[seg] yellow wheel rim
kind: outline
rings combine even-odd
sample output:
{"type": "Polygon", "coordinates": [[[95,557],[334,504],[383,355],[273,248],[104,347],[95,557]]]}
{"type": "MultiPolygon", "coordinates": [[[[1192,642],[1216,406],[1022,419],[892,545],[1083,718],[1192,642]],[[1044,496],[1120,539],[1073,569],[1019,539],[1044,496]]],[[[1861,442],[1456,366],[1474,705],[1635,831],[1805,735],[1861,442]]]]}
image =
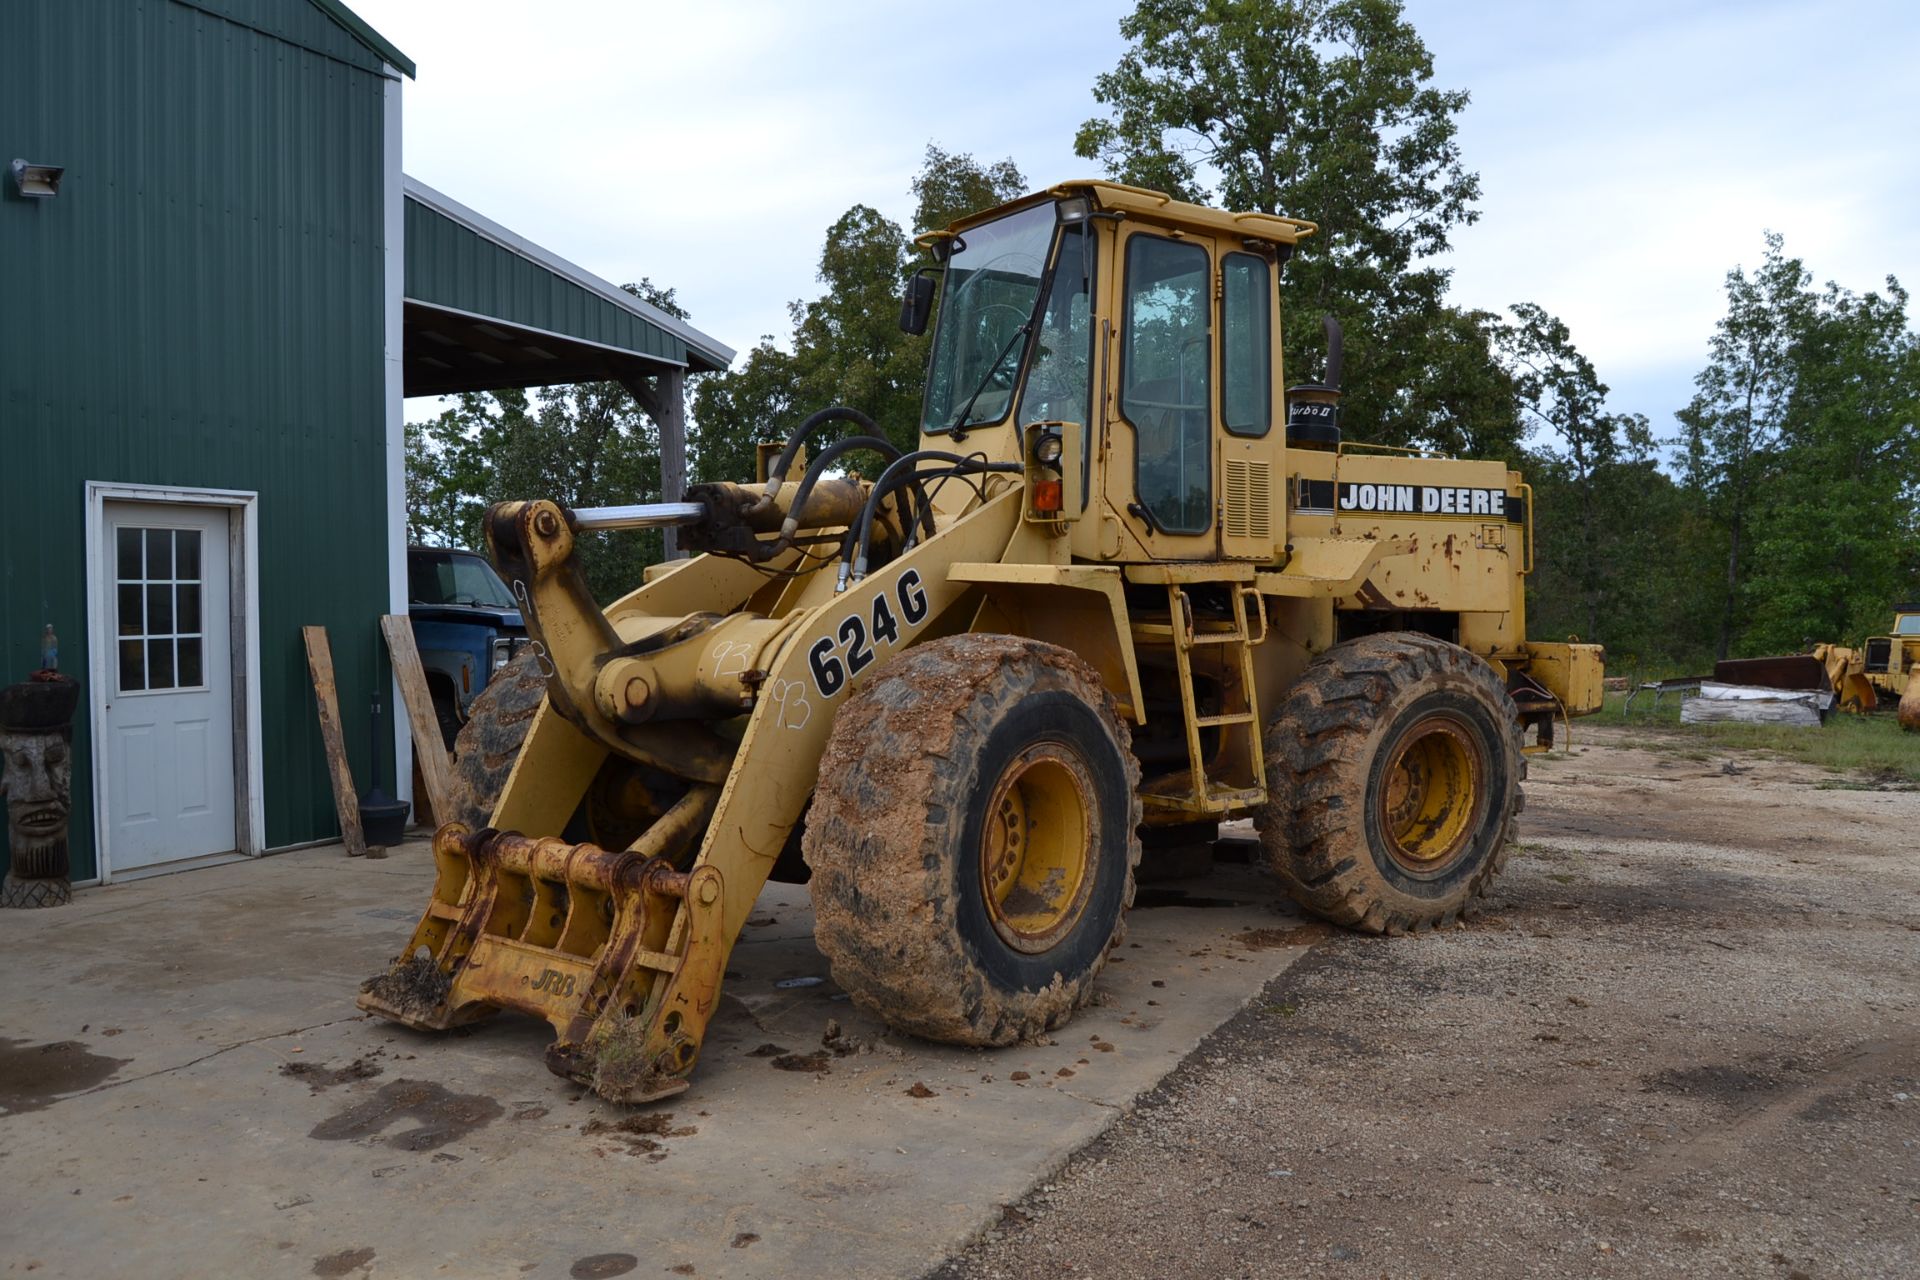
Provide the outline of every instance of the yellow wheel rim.
{"type": "Polygon", "coordinates": [[[1085,910],[1093,884],[1092,780],[1084,765],[1058,745],[1042,743],[1029,748],[1008,764],[993,787],[986,812],[979,852],[979,868],[983,896],[994,931],[1011,947],[1028,954],[1045,952],[1069,934],[1085,910]]]}
{"type": "Polygon", "coordinates": [[[1485,810],[1486,760],[1478,739],[1465,722],[1450,714],[1434,714],[1415,722],[1399,739],[1387,761],[1377,802],[1378,825],[1391,856],[1402,866],[1418,874],[1431,875],[1445,870],[1468,851],[1485,810]]]}

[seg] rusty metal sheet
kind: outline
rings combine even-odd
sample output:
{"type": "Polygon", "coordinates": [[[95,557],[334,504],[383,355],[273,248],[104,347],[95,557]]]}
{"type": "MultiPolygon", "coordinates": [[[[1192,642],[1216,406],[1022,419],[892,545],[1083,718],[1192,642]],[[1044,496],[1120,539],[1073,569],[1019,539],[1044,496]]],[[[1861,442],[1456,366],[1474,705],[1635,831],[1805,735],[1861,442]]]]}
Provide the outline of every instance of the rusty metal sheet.
{"type": "Polygon", "coordinates": [[[1813,655],[1773,656],[1719,661],[1714,668],[1713,679],[1723,683],[1781,689],[1831,691],[1833,687],[1824,664],[1813,655]]]}

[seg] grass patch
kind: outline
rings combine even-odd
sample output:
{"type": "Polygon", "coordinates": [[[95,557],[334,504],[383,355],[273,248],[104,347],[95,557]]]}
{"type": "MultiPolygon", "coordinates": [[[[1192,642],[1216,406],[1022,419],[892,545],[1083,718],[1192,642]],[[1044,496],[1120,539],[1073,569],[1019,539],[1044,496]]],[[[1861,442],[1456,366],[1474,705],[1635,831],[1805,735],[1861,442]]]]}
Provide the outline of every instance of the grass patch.
{"type": "Polygon", "coordinates": [[[1760,752],[1809,764],[1837,773],[1858,775],[1857,787],[1920,785],[1920,734],[1901,731],[1893,714],[1853,715],[1835,711],[1823,727],[1805,728],[1757,724],[1686,725],[1679,721],[1679,697],[1669,694],[1656,712],[1649,692],[1637,697],[1631,717],[1623,712],[1627,694],[1607,693],[1603,710],[1574,724],[1576,739],[1581,724],[1604,724],[1640,731],[1645,737],[1634,745],[1675,753],[1688,760],[1707,761],[1716,753],[1735,751],[1760,752]]]}

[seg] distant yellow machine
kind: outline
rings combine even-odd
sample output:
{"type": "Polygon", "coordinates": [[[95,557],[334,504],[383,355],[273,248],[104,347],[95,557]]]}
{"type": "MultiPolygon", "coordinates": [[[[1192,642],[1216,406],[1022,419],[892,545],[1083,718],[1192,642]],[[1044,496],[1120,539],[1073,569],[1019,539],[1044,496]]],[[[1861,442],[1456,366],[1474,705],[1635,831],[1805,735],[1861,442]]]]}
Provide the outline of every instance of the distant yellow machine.
{"type": "Polygon", "coordinates": [[[1281,369],[1281,274],[1310,223],[1259,213],[1225,213],[1109,182],[1057,186],[922,237],[936,264],[909,284],[901,325],[923,333],[941,286],[918,449],[902,454],[858,411],[824,409],[763,457],[759,481],[694,486],[683,503],[577,511],[539,500],[494,507],[488,541],[536,642],[478,703],[458,754],[476,819],[437,832],[433,897],[395,966],[364,985],[361,1007],[418,1028],[445,1028],[509,1008],[547,1019],[557,1031],[548,1066],[610,1098],[642,1102],[686,1089],[736,940],[768,878],[811,879],[817,938],[838,983],[897,1028],[948,1042],[1002,1046],[1059,1026],[1082,1004],[1123,930],[1145,829],[1199,836],[1228,817],[1254,817],[1272,870],[1305,908],[1345,926],[1389,934],[1451,922],[1485,892],[1505,860],[1528,752],[1551,746],[1556,723],[1601,706],[1600,648],[1527,639],[1523,586],[1532,561],[1531,491],[1506,465],[1342,441],[1337,327],[1321,382],[1287,388],[1281,369]],[[694,550],[603,611],[589,597],[574,550],[587,531],[680,524],[694,550]],[[875,479],[847,474],[855,450],[885,460],[875,479]]]}
{"type": "Polygon", "coordinates": [[[1900,722],[1903,728],[1920,731],[1920,661],[1920,602],[1897,606],[1890,634],[1867,638],[1862,650],[1862,670],[1883,703],[1898,702],[1900,722]]]}

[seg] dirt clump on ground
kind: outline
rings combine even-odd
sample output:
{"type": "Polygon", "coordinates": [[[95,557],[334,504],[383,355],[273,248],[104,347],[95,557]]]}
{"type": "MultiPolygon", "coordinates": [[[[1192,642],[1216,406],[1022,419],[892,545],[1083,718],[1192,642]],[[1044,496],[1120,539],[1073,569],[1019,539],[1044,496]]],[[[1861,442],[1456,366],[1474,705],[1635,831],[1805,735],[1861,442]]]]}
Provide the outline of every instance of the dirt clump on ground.
{"type": "Polygon", "coordinates": [[[302,1061],[290,1061],[280,1064],[279,1075],[309,1084],[311,1094],[317,1095],[336,1085],[373,1078],[382,1074],[383,1068],[366,1057],[358,1057],[344,1067],[330,1068],[325,1064],[302,1061]]]}
{"type": "Polygon", "coordinates": [[[824,1074],[830,1072],[832,1058],[827,1051],[811,1054],[785,1053],[771,1059],[771,1065],[777,1069],[791,1072],[824,1074]]]}
{"type": "Polygon", "coordinates": [[[1314,945],[1335,935],[1334,927],[1323,922],[1314,921],[1284,929],[1266,928],[1247,929],[1236,935],[1232,941],[1247,950],[1267,950],[1281,947],[1314,945]]]}
{"type": "Polygon", "coordinates": [[[1335,933],[1197,1049],[1171,1077],[935,1277],[954,1280],[1093,1274],[1116,1278],[1174,1275],[1656,1276],[1887,1277],[1911,1275],[1920,1250],[1920,922],[1920,794],[1831,789],[1831,774],[1758,756],[1693,761],[1611,730],[1576,727],[1576,752],[1535,761],[1519,845],[1479,924],[1398,940],[1335,933]]]}

